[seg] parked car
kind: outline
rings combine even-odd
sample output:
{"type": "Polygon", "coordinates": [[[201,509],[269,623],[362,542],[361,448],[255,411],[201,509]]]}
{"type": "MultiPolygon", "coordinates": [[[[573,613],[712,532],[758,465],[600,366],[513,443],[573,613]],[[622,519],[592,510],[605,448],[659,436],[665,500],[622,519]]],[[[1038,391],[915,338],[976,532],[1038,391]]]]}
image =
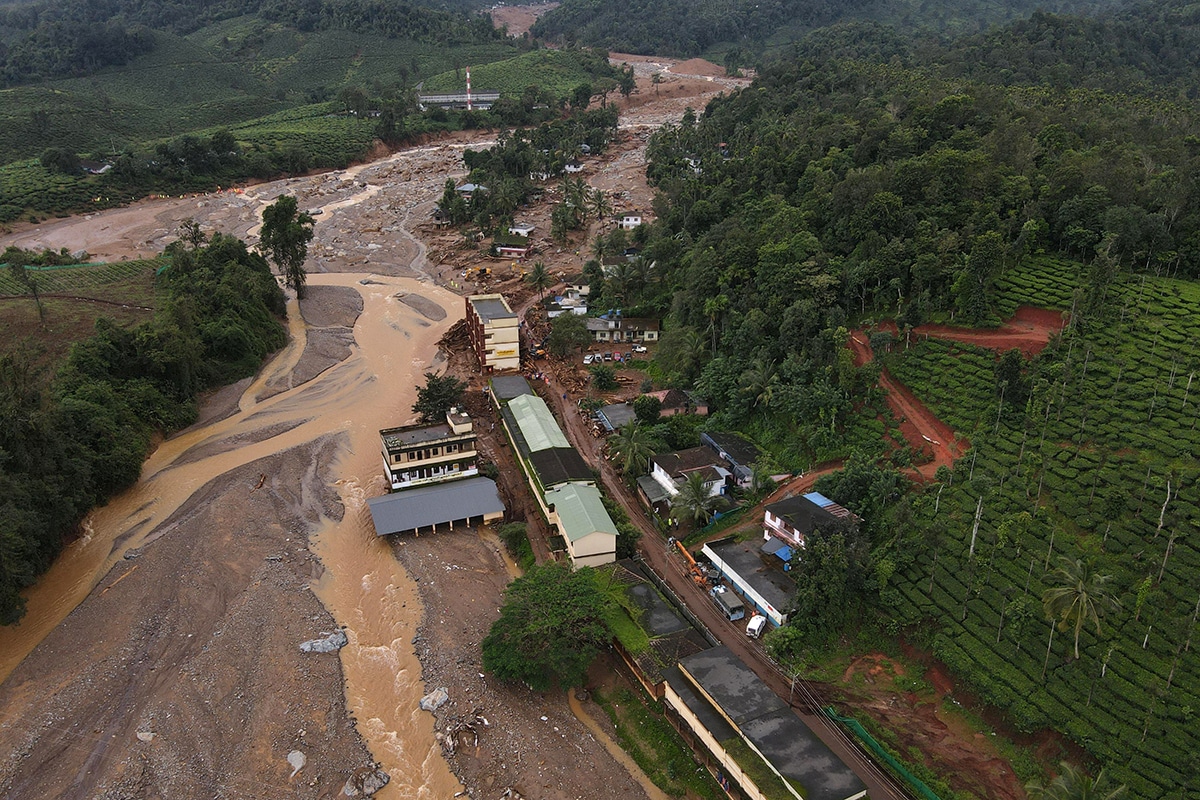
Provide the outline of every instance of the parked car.
{"type": "Polygon", "coordinates": [[[747,625],[746,632],[747,636],[755,639],[760,638],[766,626],[768,620],[766,616],[756,614],[751,619],[747,625]]]}
{"type": "Polygon", "coordinates": [[[594,360],[594,356],[591,354],[586,354],[583,358],[583,364],[588,365],[592,364],[594,360]]]}
{"type": "Polygon", "coordinates": [[[646,353],[648,349],[645,345],[636,344],[632,347],[633,353],[646,353]]]}
{"type": "Polygon", "coordinates": [[[613,352],[606,351],[603,355],[603,360],[611,362],[613,359],[613,352]]]}

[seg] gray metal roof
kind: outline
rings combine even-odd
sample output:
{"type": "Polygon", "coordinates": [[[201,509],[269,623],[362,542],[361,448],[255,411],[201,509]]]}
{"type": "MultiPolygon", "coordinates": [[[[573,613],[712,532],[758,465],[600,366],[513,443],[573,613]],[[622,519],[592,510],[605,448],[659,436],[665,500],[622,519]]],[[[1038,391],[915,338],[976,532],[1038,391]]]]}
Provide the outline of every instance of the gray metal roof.
{"type": "Polygon", "coordinates": [[[505,507],[499,496],[495,482],[485,477],[473,477],[440,484],[419,487],[367,500],[377,535],[383,535],[414,530],[423,527],[503,512],[505,507]]]}
{"type": "Polygon", "coordinates": [[[669,494],[666,490],[656,479],[649,475],[642,475],[637,478],[637,484],[646,496],[648,500],[651,504],[667,501],[671,499],[669,494]]]}
{"type": "Polygon", "coordinates": [[[821,507],[805,496],[796,496],[765,506],[766,511],[784,520],[795,529],[806,536],[818,528],[828,526],[837,522],[837,518],[831,511],[821,507]]]}
{"type": "Polygon", "coordinates": [[[741,733],[779,773],[797,785],[805,800],[846,800],[865,796],[866,787],[854,772],[816,736],[806,723],[761,681],[753,671],[725,647],[718,647],[681,659],[680,666],[685,675],[690,677],[736,726],[741,733]]]}
{"type": "Polygon", "coordinates": [[[597,418],[610,431],[618,430],[637,418],[630,403],[624,402],[606,405],[597,411],[597,418]]]}
{"type": "Polygon", "coordinates": [[[791,601],[796,591],[795,582],[783,571],[781,562],[776,558],[764,559],[759,542],[750,542],[727,540],[719,540],[705,545],[776,609],[786,609],[791,601]]]}
{"type": "Polygon", "coordinates": [[[534,394],[527,380],[521,376],[496,376],[491,379],[491,391],[499,403],[506,403],[513,398],[523,395],[534,394]]]}
{"type": "Polygon", "coordinates": [[[509,309],[506,302],[501,298],[493,298],[487,297],[483,298],[469,297],[471,304],[482,321],[486,323],[499,319],[515,319],[517,315],[509,309]]]}
{"type": "Polygon", "coordinates": [[[760,453],[754,444],[738,434],[721,432],[702,432],[701,441],[734,464],[740,466],[752,466],[758,459],[760,453]]]}
{"type": "Polygon", "coordinates": [[[542,487],[547,490],[560,484],[572,481],[594,483],[595,478],[591,469],[575,449],[570,447],[564,448],[547,448],[530,454],[528,459],[533,468],[542,487]]]}

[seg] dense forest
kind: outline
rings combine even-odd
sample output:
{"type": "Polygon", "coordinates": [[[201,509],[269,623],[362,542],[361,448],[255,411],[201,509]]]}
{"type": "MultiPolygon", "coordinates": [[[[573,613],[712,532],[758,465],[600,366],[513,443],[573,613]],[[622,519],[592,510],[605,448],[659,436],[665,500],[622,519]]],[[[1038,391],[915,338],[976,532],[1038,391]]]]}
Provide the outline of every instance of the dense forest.
{"type": "MultiPolygon", "coordinates": [[[[92,337],[77,343],[49,386],[19,352],[0,358],[0,623],[16,622],[24,609],[20,592],[50,565],[84,514],[137,480],[153,434],[174,431],[194,420],[198,392],[254,373],[266,355],[282,346],[287,336],[279,318],[285,313],[284,297],[265,260],[235,238],[217,234],[206,240],[201,235],[168,248],[160,276],[161,304],[153,320],[128,330],[101,319],[92,337]]],[[[10,269],[35,260],[36,255],[10,249],[3,255],[10,269]]]]}
{"type": "Polygon", "coordinates": [[[1036,11],[1083,13],[1115,5],[1117,0],[1061,0],[1057,2],[962,0],[943,3],[914,3],[907,0],[854,0],[850,2],[830,2],[826,0],[778,0],[769,3],[752,0],[710,0],[702,3],[678,0],[566,0],[557,8],[539,19],[531,33],[547,40],[604,47],[621,52],[670,55],[682,57],[705,55],[734,69],[755,62],[762,53],[776,51],[813,30],[839,22],[857,20],[889,24],[909,33],[949,32],[958,34],[976,32],[993,24],[1021,19],[1036,11]]]}
{"type": "Polygon", "coordinates": [[[1200,682],[1200,660],[1190,650],[1200,608],[1200,551],[1191,535],[1200,520],[1195,337],[1200,304],[1200,119],[1189,91],[1198,83],[1189,12],[1183,4],[1155,4],[1097,20],[1041,14],[989,34],[913,43],[874,23],[847,23],[814,33],[794,47],[795,56],[764,66],[753,85],[658,133],[650,142],[648,175],[657,188],[656,223],[640,236],[641,257],[628,268],[591,271],[598,302],[667,318],[657,360],[667,380],[700,390],[715,410],[713,424],[751,433],[784,469],[805,469],[831,458],[846,458],[845,468],[817,486],[864,517],[859,530],[823,530],[794,569],[799,588],[791,623],[768,640],[778,658],[804,663],[860,629],[868,648],[901,633],[947,661],[978,695],[1004,709],[1020,731],[1054,728],[1070,736],[1138,798],[1193,798],[1200,789],[1192,699],[1200,682]],[[878,366],[856,368],[847,345],[852,332],[869,340],[879,361],[971,442],[967,457],[909,493],[909,468],[928,456],[905,440],[874,386],[878,366]],[[1037,358],[907,336],[922,322],[994,327],[1024,303],[1062,311],[1067,326],[1037,358]],[[1095,617],[1063,612],[1050,600],[1067,586],[1086,586],[1095,617]],[[873,326],[894,319],[896,334],[873,326]]]}
{"type": "Polygon", "coordinates": [[[89,75],[107,66],[123,65],[156,46],[150,29],[185,35],[222,20],[254,14],[266,22],[283,24],[304,32],[335,29],[447,45],[496,41],[502,35],[485,16],[464,16],[465,5],[457,12],[436,10],[424,4],[381,0],[241,0],[153,2],[146,0],[58,0],[54,1],[0,6],[0,82],[8,86],[54,77],[89,75]]]}

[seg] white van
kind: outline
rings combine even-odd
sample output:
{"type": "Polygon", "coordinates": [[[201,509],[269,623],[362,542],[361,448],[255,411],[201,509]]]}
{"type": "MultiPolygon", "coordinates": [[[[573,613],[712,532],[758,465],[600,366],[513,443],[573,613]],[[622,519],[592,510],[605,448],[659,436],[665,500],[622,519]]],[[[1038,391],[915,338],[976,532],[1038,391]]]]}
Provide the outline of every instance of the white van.
{"type": "Polygon", "coordinates": [[[760,637],[765,629],[768,620],[764,615],[755,614],[747,624],[746,633],[748,637],[756,639],[760,637]]]}

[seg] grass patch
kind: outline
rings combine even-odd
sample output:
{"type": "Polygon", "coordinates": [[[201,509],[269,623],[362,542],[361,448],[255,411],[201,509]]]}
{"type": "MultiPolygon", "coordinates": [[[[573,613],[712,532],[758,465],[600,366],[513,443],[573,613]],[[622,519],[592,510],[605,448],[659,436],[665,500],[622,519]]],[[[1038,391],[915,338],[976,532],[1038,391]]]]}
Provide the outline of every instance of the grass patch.
{"type": "MultiPolygon", "coordinates": [[[[794,800],[794,796],[788,789],[785,780],[772,771],[763,759],[748,746],[740,736],[733,736],[720,744],[768,800],[794,800]]],[[[804,797],[806,792],[797,785],[796,790],[804,797]]]]}
{"type": "Polygon", "coordinates": [[[674,797],[709,798],[715,800],[726,797],[705,768],[697,763],[691,751],[679,735],[664,718],[657,703],[648,708],[642,697],[623,687],[609,694],[594,691],[593,698],[605,711],[616,728],[616,740],[661,790],[674,797]]]}

